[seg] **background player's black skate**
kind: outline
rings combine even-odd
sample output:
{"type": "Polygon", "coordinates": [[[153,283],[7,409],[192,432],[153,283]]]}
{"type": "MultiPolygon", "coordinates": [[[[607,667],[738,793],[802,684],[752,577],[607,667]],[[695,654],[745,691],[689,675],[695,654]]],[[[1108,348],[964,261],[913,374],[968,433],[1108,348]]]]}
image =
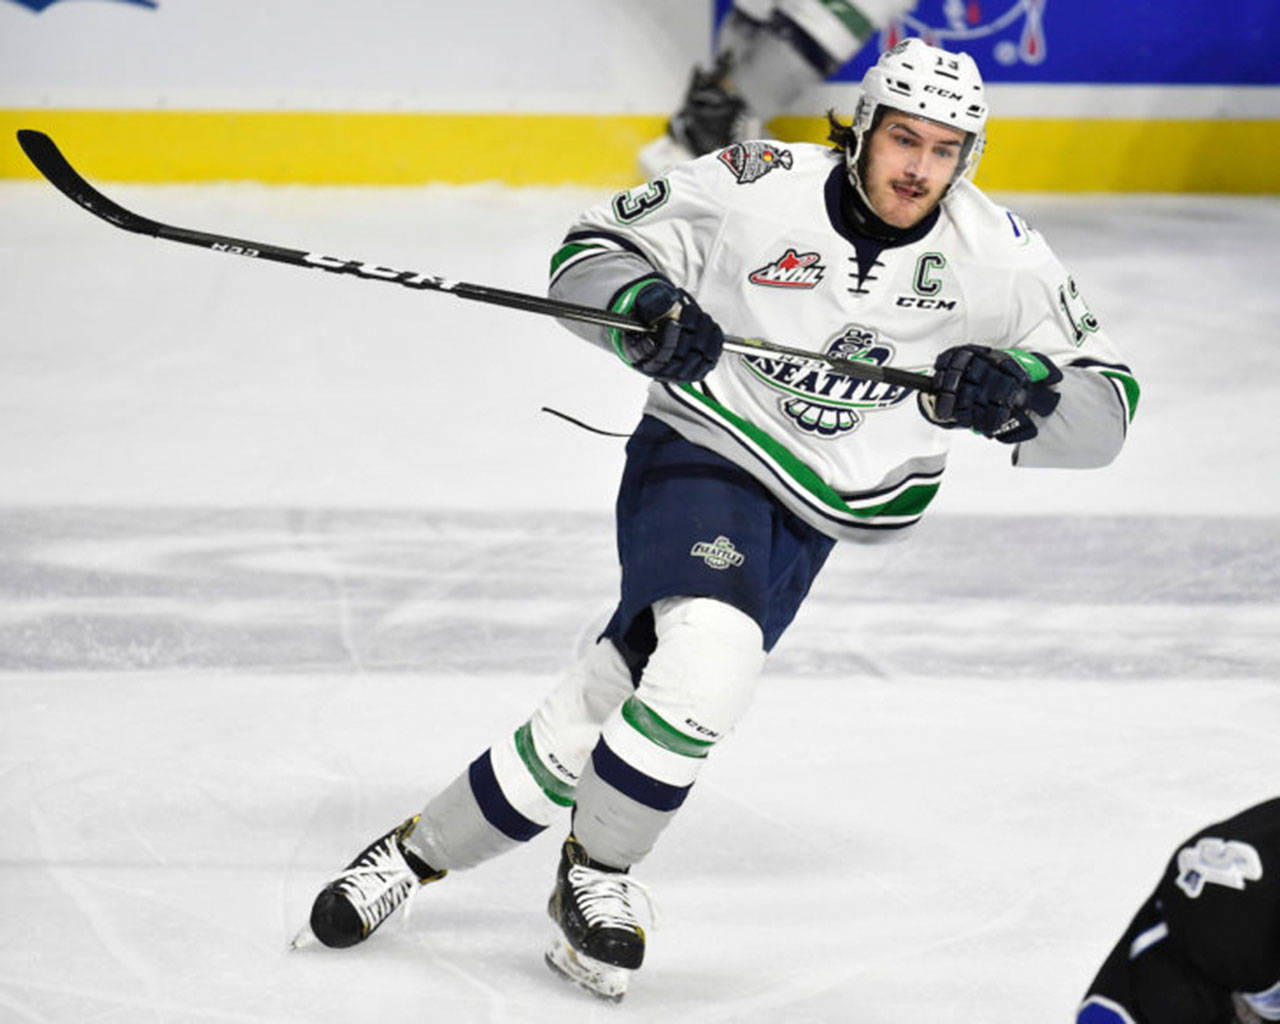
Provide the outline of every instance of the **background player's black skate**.
{"type": "MultiPolygon", "coordinates": [[[[314,901],[309,920],[310,934],[322,944],[334,948],[344,948],[355,945],[367,938],[422,885],[443,878],[447,871],[433,869],[401,845],[417,825],[418,817],[414,816],[369,845],[332,881],[321,891],[314,901]]],[[[294,948],[307,944],[305,928],[293,942],[294,948]]]]}
{"type": "Polygon", "coordinates": [[[668,131],[673,138],[688,149],[693,156],[699,156],[725,146],[737,138],[746,110],[745,102],[725,87],[725,80],[729,73],[729,61],[723,54],[710,70],[695,68],[682,106],[670,119],[668,131]]]}
{"type": "Polygon", "coordinates": [[[730,70],[728,55],[722,55],[710,70],[694,68],[681,108],[669,118],[666,133],[641,151],[639,159],[643,171],[650,177],[660,176],[675,164],[722,148],[744,137],[759,133],[759,124],[750,114],[744,100],[724,86],[730,70]]]}
{"type": "Polygon", "coordinates": [[[573,982],[606,999],[618,1002],[625,994],[631,972],[642,965],[645,948],[645,934],[637,920],[631,897],[639,891],[652,911],[647,891],[625,873],[593,861],[572,834],[564,843],[555,886],[548,905],[548,913],[560,929],[546,955],[547,965],[573,982]]]}

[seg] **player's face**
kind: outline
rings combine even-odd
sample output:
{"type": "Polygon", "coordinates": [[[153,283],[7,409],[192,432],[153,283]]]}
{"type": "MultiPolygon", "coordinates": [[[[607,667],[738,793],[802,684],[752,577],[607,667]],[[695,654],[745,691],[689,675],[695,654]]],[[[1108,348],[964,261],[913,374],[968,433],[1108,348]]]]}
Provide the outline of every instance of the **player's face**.
{"type": "Polygon", "coordinates": [[[936,207],[956,171],[966,137],[963,131],[896,111],[889,111],[871,134],[863,180],[868,199],[877,215],[891,226],[905,229],[915,226],[936,207]]]}

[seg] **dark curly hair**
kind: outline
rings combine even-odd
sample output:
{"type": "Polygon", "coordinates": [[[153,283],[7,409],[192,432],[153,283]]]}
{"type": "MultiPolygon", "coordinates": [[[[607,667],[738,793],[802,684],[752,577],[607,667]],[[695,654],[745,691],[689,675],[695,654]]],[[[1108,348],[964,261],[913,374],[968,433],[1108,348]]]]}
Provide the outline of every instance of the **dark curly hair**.
{"type": "Polygon", "coordinates": [[[851,150],[856,140],[851,124],[845,124],[838,120],[833,109],[829,107],[826,113],[829,129],[829,133],[827,139],[834,147],[846,152],[851,150]]]}

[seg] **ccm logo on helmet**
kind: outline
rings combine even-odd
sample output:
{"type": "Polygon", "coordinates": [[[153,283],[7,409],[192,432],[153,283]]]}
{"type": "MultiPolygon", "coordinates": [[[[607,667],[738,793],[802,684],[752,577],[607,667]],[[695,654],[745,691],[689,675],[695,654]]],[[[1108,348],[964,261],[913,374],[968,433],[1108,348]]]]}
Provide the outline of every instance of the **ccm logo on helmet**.
{"type": "Polygon", "coordinates": [[[964,98],[958,93],[930,84],[926,84],[923,91],[927,93],[934,93],[945,99],[949,99],[958,101],[964,98]]]}

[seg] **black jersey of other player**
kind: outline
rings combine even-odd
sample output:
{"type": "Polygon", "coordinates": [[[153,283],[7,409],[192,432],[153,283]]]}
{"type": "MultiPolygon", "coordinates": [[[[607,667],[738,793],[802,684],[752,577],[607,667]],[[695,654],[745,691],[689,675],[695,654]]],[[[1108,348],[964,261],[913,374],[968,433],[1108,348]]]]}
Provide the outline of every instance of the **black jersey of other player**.
{"type": "Polygon", "coordinates": [[[1248,1005],[1265,1020],[1280,1020],[1280,798],[1275,798],[1200,830],[1177,848],[1152,896],[1146,901],[1094,980],[1078,1018],[1079,1024],[1121,1024],[1127,1020],[1119,1011],[1126,1011],[1134,1024],[1231,1024],[1237,1020],[1232,994],[1243,994],[1248,1005]]]}

